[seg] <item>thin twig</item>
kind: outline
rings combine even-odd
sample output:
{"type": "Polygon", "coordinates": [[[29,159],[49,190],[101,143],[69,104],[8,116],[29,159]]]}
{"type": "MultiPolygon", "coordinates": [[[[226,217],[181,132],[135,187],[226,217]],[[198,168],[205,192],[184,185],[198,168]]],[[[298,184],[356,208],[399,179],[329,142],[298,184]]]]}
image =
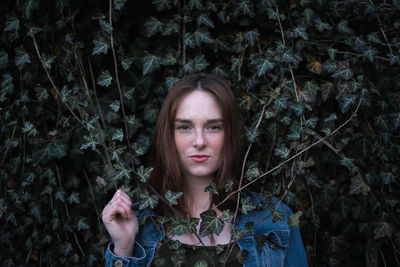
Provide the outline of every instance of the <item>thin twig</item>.
{"type": "Polygon", "coordinates": [[[355,110],[351,116],[342,124],[333,131],[328,135],[321,139],[313,143],[288,159],[282,162],[273,168],[255,178],[251,181],[242,187],[240,187],[235,191],[231,193],[222,201],[217,205],[216,204],[216,208],[228,200],[232,195],[236,194],[249,186],[263,177],[274,171],[295,158],[300,155],[307,151],[318,144],[322,142],[328,138],[333,135],[350,122],[356,116],[362,100],[362,96],[355,110]]]}

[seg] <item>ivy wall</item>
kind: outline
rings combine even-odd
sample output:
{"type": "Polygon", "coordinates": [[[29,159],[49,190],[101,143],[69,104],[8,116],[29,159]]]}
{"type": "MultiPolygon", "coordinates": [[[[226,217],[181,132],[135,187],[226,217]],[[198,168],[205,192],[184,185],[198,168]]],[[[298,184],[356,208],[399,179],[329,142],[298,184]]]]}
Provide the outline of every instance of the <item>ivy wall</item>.
{"type": "Polygon", "coordinates": [[[299,225],[311,266],[400,266],[400,207],[399,203],[400,131],[400,0],[296,0],[286,1],[264,0],[163,0],[141,1],[9,0],[0,2],[0,82],[0,266],[98,266],[103,264],[102,257],[109,238],[101,222],[101,210],[116,188],[123,186],[143,207],[156,205],[161,196],[139,190],[151,171],[147,158],[153,126],[163,99],[174,82],[185,74],[202,71],[215,73],[230,79],[246,124],[244,152],[251,148],[244,162],[246,169],[242,180],[252,190],[280,198],[297,212],[291,221],[299,225]]]}

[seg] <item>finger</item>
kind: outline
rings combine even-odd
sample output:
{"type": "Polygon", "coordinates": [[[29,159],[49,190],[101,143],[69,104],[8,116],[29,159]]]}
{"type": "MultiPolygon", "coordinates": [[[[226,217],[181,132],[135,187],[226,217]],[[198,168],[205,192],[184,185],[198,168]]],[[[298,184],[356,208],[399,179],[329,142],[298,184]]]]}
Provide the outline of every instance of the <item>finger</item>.
{"type": "Polygon", "coordinates": [[[132,203],[131,199],[126,193],[121,190],[117,190],[117,191],[114,195],[111,201],[111,202],[115,202],[119,199],[123,199],[127,204],[131,204],[132,203]]]}
{"type": "Polygon", "coordinates": [[[130,218],[133,216],[133,212],[131,209],[131,205],[130,205],[119,199],[116,202],[106,206],[106,207],[103,211],[103,217],[104,217],[106,221],[110,222],[116,218],[118,214],[122,216],[124,218],[130,218]]]}

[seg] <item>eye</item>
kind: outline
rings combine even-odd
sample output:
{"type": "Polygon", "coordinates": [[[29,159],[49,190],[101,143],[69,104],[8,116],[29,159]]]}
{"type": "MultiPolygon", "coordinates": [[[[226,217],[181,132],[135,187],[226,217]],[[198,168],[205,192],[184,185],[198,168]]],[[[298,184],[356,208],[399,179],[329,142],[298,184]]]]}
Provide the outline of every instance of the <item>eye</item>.
{"type": "Polygon", "coordinates": [[[189,130],[190,129],[188,125],[180,125],[176,127],[178,128],[176,129],[181,130],[189,130]]]}
{"type": "Polygon", "coordinates": [[[208,128],[211,130],[216,131],[220,130],[223,128],[221,126],[217,125],[210,125],[208,128]]]}

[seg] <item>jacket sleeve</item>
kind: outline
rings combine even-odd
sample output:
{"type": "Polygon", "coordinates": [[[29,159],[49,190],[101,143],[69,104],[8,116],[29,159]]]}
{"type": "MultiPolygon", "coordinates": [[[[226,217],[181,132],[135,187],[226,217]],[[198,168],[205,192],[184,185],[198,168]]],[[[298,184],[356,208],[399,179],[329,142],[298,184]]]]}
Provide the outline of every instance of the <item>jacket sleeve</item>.
{"type": "Polygon", "coordinates": [[[108,267],[139,267],[146,266],[146,253],[145,249],[138,243],[136,241],[134,247],[133,251],[133,255],[130,257],[123,257],[115,255],[112,251],[114,246],[112,241],[108,246],[105,255],[105,266],[108,267]]]}
{"type": "Polygon", "coordinates": [[[300,233],[298,228],[294,226],[289,226],[290,230],[290,237],[289,246],[287,249],[284,266],[287,267],[307,267],[308,263],[305,251],[300,233]]]}

